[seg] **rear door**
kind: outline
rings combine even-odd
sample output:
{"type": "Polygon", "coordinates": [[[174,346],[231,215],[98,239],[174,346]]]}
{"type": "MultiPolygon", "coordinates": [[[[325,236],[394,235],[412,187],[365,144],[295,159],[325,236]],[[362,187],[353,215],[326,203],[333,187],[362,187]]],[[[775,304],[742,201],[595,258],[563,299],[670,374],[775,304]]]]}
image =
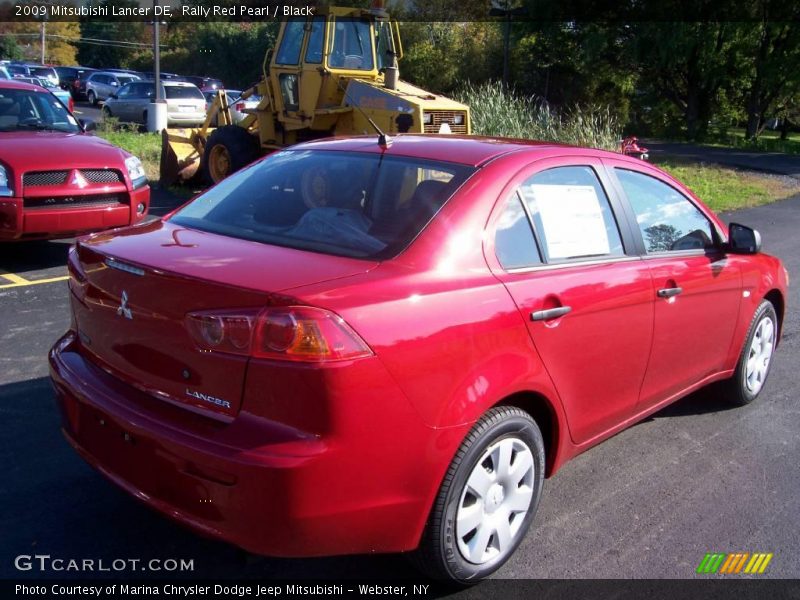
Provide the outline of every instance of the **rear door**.
{"type": "Polygon", "coordinates": [[[652,340],[653,316],[653,291],[650,271],[637,254],[633,234],[619,207],[600,160],[571,157],[538,161],[515,179],[494,212],[494,235],[486,258],[517,304],[535,346],[557,390],[566,412],[571,436],[576,443],[583,443],[601,434],[635,412],[652,340]]]}
{"type": "Polygon", "coordinates": [[[643,384],[641,401],[644,406],[655,404],[720,371],[730,348],[737,322],[742,292],[741,275],[738,265],[727,258],[721,247],[721,233],[700,207],[671,181],[658,172],[645,166],[634,170],[629,162],[606,161],[612,168],[612,174],[626,197],[634,215],[647,266],[651,270],[655,291],[655,318],[653,347],[647,374],[643,384]]]}

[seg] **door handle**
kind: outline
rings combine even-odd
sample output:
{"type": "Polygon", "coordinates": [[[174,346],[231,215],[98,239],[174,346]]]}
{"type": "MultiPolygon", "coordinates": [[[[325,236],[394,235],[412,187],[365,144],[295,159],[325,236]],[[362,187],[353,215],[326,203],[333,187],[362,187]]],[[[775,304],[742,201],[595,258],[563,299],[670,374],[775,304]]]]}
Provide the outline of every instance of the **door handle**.
{"type": "Polygon", "coordinates": [[[532,321],[542,321],[556,319],[569,313],[573,309],[569,306],[562,306],[560,307],[532,312],[530,316],[532,321]]]}
{"type": "Polygon", "coordinates": [[[671,298],[676,296],[682,293],[682,287],[673,287],[671,288],[663,288],[658,290],[657,293],[658,297],[663,298],[671,298]]]}

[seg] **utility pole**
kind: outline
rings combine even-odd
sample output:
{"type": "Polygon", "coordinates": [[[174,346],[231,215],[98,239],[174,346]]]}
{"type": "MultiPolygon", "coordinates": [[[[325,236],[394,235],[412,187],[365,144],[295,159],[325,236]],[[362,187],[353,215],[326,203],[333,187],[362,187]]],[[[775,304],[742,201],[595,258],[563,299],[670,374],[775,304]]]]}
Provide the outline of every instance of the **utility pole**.
{"type": "Polygon", "coordinates": [[[163,97],[160,74],[160,19],[159,0],[153,0],[154,15],[153,28],[154,83],[154,93],[153,100],[149,105],[147,116],[147,129],[151,132],[160,132],[167,128],[167,108],[165,99],[163,97]]]}
{"type": "Polygon", "coordinates": [[[490,9],[489,16],[493,16],[504,17],[505,21],[504,30],[503,57],[503,87],[508,86],[509,72],[510,34],[512,18],[516,16],[523,16],[527,14],[527,10],[523,7],[511,8],[512,0],[491,0],[492,9],[490,9]]]}
{"type": "Polygon", "coordinates": [[[46,21],[43,19],[40,26],[40,44],[41,48],[40,57],[40,64],[45,64],[46,50],[46,21]]]}

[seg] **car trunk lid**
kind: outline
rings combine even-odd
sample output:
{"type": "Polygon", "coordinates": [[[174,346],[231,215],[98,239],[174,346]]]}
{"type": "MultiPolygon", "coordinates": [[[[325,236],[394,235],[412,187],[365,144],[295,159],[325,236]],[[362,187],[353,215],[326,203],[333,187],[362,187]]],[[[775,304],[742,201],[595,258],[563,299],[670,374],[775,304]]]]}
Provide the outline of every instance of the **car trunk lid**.
{"type": "Polygon", "coordinates": [[[310,258],[307,252],[255,243],[155,222],[113,234],[100,234],[80,241],[77,246],[77,270],[80,274],[73,304],[79,337],[85,350],[108,371],[159,399],[223,419],[234,417],[239,412],[248,357],[199,350],[186,327],[186,314],[195,312],[260,307],[289,301],[282,292],[298,286],[356,274],[371,269],[376,263],[315,254],[310,258]]]}

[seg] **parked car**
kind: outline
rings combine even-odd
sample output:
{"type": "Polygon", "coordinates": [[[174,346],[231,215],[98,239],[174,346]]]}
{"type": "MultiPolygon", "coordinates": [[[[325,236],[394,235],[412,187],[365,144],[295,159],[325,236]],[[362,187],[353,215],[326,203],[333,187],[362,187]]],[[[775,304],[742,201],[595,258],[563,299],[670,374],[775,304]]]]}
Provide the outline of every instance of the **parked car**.
{"type": "Polygon", "coordinates": [[[97,105],[99,102],[104,101],[126,84],[141,79],[136,75],[127,73],[104,71],[97,71],[90,74],[86,81],[86,95],[89,102],[93,105],[97,105]]]}
{"type": "Polygon", "coordinates": [[[82,100],[87,98],[87,91],[86,87],[87,81],[90,75],[96,71],[90,70],[79,74],[73,82],[71,92],[75,100],[82,100]]]}
{"type": "Polygon", "coordinates": [[[224,89],[225,87],[222,81],[216,78],[205,76],[185,76],[184,79],[189,82],[195,84],[202,92],[213,91],[220,89],[224,89]]]}
{"type": "Polygon", "coordinates": [[[11,79],[12,77],[4,65],[0,65],[0,79],[11,79]]]}
{"type": "Polygon", "coordinates": [[[551,476],[570,458],[704,385],[718,381],[731,404],[750,404],[763,390],[781,333],[788,276],[780,260],[761,252],[759,234],[744,225],[725,225],[684,185],[650,164],[615,153],[556,145],[471,137],[400,135],[381,143],[373,136],[314,141],[273,153],[227,178],[163,220],[79,240],[68,256],[72,326],[50,351],[51,372],[68,440],[81,456],[133,496],[187,526],[262,554],[292,557],[419,550],[420,564],[436,577],[472,582],[493,573],[514,553],[534,518],[545,476],[551,476]]]}
{"type": "Polygon", "coordinates": [[[2,80],[0,84],[0,241],[56,238],[137,223],[145,217],[149,206],[149,187],[140,159],[87,132],[93,124],[80,122],[49,92],[41,87],[13,80],[2,80]]]}
{"type": "Polygon", "coordinates": [[[10,74],[12,78],[23,77],[28,77],[32,76],[30,68],[27,65],[18,63],[6,63],[4,66],[10,74]]]}
{"type": "Polygon", "coordinates": [[[27,64],[31,76],[43,80],[47,80],[54,86],[58,87],[60,84],[60,80],[55,68],[50,66],[33,64],[27,64]]]}
{"type": "Polygon", "coordinates": [[[59,84],[62,88],[70,92],[75,100],[85,97],[85,86],[83,92],[78,93],[81,87],[80,80],[86,78],[90,73],[95,71],[95,69],[81,66],[61,66],[55,67],[59,77],[59,84]]]}
{"type": "Polygon", "coordinates": [[[70,113],[73,112],[74,106],[73,100],[69,92],[62,89],[58,86],[53,84],[52,81],[46,78],[41,79],[36,77],[30,77],[26,78],[15,78],[15,81],[27,83],[42,87],[44,88],[58,98],[68,109],[70,113]]]}
{"type": "MultiPolygon", "coordinates": [[[[261,100],[261,96],[253,95],[245,99],[241,99],[242,91],[238,90],[223,90],[226,95],[226,98],[231,110],[231,116],[234,123],[238,123],[247,116],[246,109],[253,109],[257,107],[261,100]]],[[[202,92],[206,102],[206,114],[219,90],[202,92]]],[[[218,126],[218,117],[212,120],[211,126],[218,126]]]]}
{"type": "MultiPolygon", "coordinates": [[[[160,80],[182,81],[186,81],[186,78],[177,74],[171,73],[160,72],[160,80]]],[[[149,80],[155,80],[155,72],[142,72],[141,75],[142,79],[149,80]]]]}
{"type": "MultiPolygon", "coordinates": [[[[192,84],[186,82],[172,81],[163,81],[161,85],[163,95],[167,104],[167,115],[168,125],[192,125],[201,124],[205,119],[205,100],[201,92],[192,84]]],[[[147,114],[150,104],[155,93],[155,83],[151,81],[135,81],[124,86],[106,101],[102,110],[105,117],[116,117],[122,121],[147,124],[147,114]]]]}

